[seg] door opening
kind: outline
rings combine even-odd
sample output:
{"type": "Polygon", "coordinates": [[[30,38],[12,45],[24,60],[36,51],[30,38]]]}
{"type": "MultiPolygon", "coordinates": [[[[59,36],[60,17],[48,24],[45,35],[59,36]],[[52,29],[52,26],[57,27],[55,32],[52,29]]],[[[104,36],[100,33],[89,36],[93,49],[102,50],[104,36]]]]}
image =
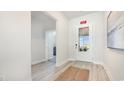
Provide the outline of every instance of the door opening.
{"type": "Polygon", "coordinates": [[[42,68],[46,68],[43,70],[47,71],[49,68],[49,66],[54,66],[52,67],[56,66],[56,54],[57,56],[56,51],[56,20],[42,11],[32,11],[31,14],[31,61],[32,67],[31,65],[32,75],[32,80],[37,80],[35,79],[39,78],[38,73],[42,73],[42,68]],[[43,66],[48,66],[48,68],[46,67],[43,66]]]}
{"type": "Polygon", "coordinates": [[[76,48],[76,60],[83,61],[93,62],[92,61],[92,29],[90,25],[83,25],[85,26],[81,26],[77,28],[77,34],[76,38],[77,36],[76,41],[78,43],[75,44],[76,48]]]}
{"type": "Polygon", "coordinates": [[[49,30],[45,32],[45,42],[46,46],[45,44],[46,48],[46,52],[45,50],[46,56],[45,54],[47,60],[48,58],[48,61],[55,62],[56,62],[56,30],[49,30]]]}

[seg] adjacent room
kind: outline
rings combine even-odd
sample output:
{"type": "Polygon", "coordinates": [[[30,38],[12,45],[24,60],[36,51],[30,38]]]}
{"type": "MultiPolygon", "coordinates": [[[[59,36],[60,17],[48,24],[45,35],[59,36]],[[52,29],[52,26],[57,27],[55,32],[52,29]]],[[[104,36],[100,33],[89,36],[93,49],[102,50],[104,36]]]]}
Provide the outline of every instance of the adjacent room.
{"type": "Polygon", "coordinates": [[[37,80],[41,79],[42,81],[46,76],[47,78],[47,74],[46,73],[50,74],[53,69],[53,68],[56,64],[56,20],[51,17],[44,12],[38,11],[32,11],[31,14],[31,51],[32,57],[31,55],[32,60],[31,58],[32,70],[32,80],[37,80]]]}

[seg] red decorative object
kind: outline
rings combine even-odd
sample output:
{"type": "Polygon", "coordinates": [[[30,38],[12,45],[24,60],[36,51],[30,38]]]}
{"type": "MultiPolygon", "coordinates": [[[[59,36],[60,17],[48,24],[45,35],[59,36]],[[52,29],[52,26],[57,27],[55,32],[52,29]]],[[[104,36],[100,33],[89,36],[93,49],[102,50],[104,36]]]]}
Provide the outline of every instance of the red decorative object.
{"type": "Polygon", "coordinates": [[[86,24],[88,22],[85,20],[81,21],[80,20],[80,24],[86,24]]]}

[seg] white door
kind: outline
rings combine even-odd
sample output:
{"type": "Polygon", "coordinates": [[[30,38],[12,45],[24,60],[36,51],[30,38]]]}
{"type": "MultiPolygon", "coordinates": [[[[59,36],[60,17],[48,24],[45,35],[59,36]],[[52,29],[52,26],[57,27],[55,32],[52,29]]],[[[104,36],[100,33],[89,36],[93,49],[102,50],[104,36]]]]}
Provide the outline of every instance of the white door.
{"type": "Polygon", "coordinates": [[[45,44],[46,48],[45,50],[46,52],[45,51],[46,59],[49,59],[54,58],[53,51],[54,46],[56,46],[56,39],[55,41],[56,37],[56,32],[54,31],[46,31],[45,34],[45,42],[46,46],[45,44]]]}
{"type": "Polygon", "coordinates": [[[76,49],[76,60],[81,61],[92,62],[92,54],[93,56],[92,51],[92,26],[90,25],[85,25],[77,27],[76,36],[75,51],[76,49]]]}

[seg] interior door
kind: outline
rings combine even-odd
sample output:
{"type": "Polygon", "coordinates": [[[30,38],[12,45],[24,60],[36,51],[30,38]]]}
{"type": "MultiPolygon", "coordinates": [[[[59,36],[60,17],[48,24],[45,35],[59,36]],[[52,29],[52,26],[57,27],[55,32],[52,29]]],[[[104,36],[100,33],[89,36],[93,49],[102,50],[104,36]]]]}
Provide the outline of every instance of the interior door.
{"type": "Polygon", "coordinates": [[[92,27],[89,25],[82,25],[84,26],[77,27],[77,31],[75,32],[77,32],[76,37],[76,45],[75,43],[76,51],[76,60],[81,61],[92,62],[92,27]]]}

